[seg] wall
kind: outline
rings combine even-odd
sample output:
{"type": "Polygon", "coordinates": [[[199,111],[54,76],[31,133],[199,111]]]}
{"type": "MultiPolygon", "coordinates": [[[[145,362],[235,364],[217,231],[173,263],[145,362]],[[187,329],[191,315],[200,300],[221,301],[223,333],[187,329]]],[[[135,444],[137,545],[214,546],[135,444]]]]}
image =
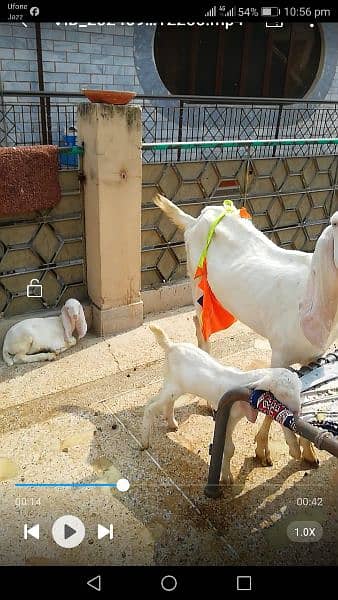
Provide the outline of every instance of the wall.
{"type": "MultiPolygon", "coordinates": [[[[127,26],[92,26],[82,30],[69,26],[60,26],[50,23],[43,23],[41,27],[45,87],[45,91],[60,92],[78,91],[87,87],[100,89],[106,87],[142,92],[137,75],[134,60],[134,28],[127,26]]],[[[0,27],[0,80],[6,89],[27,90],[34,91],[38,90],[35,31],[34,24],[27,24],[27,28],[21,26],[2,23],[0,27]]]]}
{"type": "MultiPolygon", "coordinates": [[[[169,95],[158,74],[154,59],[153,45],[156,26],[95,25],[84,28],[47,23],[41,25],[41,29],[45,90],[53,92],[80,92],[84,87],[125,89],[148,95],[169,95]]],[[[0,88],[36,91],[38,87],[35,28],[32,23],[26,27],[4,23],[0,27],[0,88]]],[[[8,145],[40,143],[41,131],[39,105],[31,109],[32,98],[21,97],[19,106],[17,97],[4,97],[8,108],[3,112],[0,98],[0,145],[8,145]]],[[[248,108],[246,117],[237,119],[234,110],[229,114],[231,122],[237,121],[243,130],[243,136],[234,132],[232,127],[228,129],[221,115],[219,128],[213,113],[205,124],[207,132],[196,127],[195,118],[189,123],[183,123],[186,139],[208,139],[226,135],[234,138],[275,137],[279,111],[270,109],[257,117],[248,108]],[[258,124],[257,119],[264,123],[263,130],[258,124]]],[[[338,23],[321,24],[322,42],[322,58],[318,76],[307,96],[310,100],[338,100],[338,23]]],[[[337,125],[337,113],[333,107],[334,114],[326,120],[319,117],[318,122],[323,131],[319,131],[313,127],[311,116],[301,117],[295,126],[290,126],[289,112],[293,113],[293,107],[288,106],[278,128],[278,137],[308,137],[312,132],[314,136],[334,137],[337,125]]],[[[153,100],[143,111],[144,141],[161,140],[163,135],[171,137],[172,129],[178,128],[178,113],[172,118],[173,101],[168,106],[168,112],[163,111],[162,118],[156,111],[157,100],[153,100]]],[[[56,98],[51,102],[51,124],[52,142],[62,146],[64,132],[75,123],[74,99],[56,98]]]]}
{"type": "MultiPolygon", "coordinates": [[[[135,91],[141,94],[168,94],[157,72],[153,54],[153,42],[156,26],[125,26],[117,25],[92,26],[81,29],[77,27],[47,23],[41,25],[41,30],[46,90],[63,92],[76,91],[86,87],[97,88],[110,87],[135,91]]],[[[6,89],[29,90],[33,91],[38,89],[36,58],[35,31],[33,23],[26,27],[4,23],[0,27],[0,80],[6,89]]],[[[316,99],[338,100],[338,23],[326,23],[321,25],[323,54],[319,76],[309,93],[309,97],[316,99]]]]}

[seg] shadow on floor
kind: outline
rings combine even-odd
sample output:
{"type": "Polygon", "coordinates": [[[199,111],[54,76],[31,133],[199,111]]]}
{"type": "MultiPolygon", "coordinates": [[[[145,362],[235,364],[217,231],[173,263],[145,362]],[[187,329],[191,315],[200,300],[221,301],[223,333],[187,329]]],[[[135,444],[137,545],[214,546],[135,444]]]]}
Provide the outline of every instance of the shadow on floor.
{"type": "MultiPolygon", "coordinates": [[[[161,514],[158,495],[159,486],[165,485],[168,491],[175,484],[190,500],[195,508],[185,501],[179,508],[182,521],[194,519],[197,539],[199,530],[211,523],[214,528],[214,539],[223,538],[237,552],[236,564],[286,565],[290,564],[331,565],[338,564],[338,552],[336,541],[338,526],[336,514],[337,496],[337,460],[333,457],[323,461],[319,469],[309,470],[307,463],[290,459],[282,466],[263,469],[255,458],[245,458],[233,486],[224,486],[222,499],[214,500],[205,497],[203,491],[207,479],[208,465],[197,453],[179,444],[166,434],[166,426],[163,420],[158,419],[155,427],[150,453],[161,468],[156,471],[155,480],[147,477],[148,456],[139,450],[138,443],[143,406],[113,413],[102,411],[83,410],[76,407],[64,406],[62,411],[74,413],[92,422],[96,432],[92,439],[89,453],[86,459],[94,467],[101,463],[103,481],[111,465],[132,482],[131,492],[119,495],[119,500],[133,512],[138,520],[144,521],[144,502],[150,503],[150,513],[161,514]],[[325,530],[322,540],[312,544],[291,542],[287,535],[287,527],[291,522],[300,521],[319,521],[325,530]],[[302,472],[304,478],[294,477],[302,472]]],[[[170,521],[162,529],[156,545],[156,561],[162,564],[164,555],[166,564],[181,564],[182,559],[178,550],[170,541],[170,521]]],[[[206,407],[194,402],[177,409],[176,413],[181,427],[196,413],[206,418],[206,407]]],[[[196,552],[196,564],[204,564],[199,548],[196,552]]],[[[231,564],[231,557],[222,555],[220,564],[231,564]]]]}

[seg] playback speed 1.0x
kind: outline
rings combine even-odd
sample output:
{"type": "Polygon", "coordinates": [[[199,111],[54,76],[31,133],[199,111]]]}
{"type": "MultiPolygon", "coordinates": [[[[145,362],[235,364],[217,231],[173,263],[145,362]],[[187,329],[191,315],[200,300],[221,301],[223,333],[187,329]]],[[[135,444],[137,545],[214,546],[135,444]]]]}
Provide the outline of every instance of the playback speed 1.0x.
{"type": "Polygon", "coordinates": [[[319,19],[322,18],[330,18],[331,16],[332,9],[328,8],[315,8],[308,6],[286,6],[282,7],[268,7],[259,9],[253,8],[246,8],[238,7],[236,13],[238,17],[252,16],[277,17],[291,18],[298,17],[319,19]]]}

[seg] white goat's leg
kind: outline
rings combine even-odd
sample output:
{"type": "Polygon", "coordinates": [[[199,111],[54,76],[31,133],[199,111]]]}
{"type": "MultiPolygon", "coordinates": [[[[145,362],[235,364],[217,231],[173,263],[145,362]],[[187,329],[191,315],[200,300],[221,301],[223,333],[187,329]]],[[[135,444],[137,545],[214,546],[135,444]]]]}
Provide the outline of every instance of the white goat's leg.
{"type": "MultiPolygon", "coordinates": [[[[193,318],[194,323],[196,332],[196,335],[198,343],[198,347],[203,350],[209,354],[210,354],[210,344],[209,342],[204,340],[203,335],[201,330],[200,321],[198,315],[199,314],[195,314],[193,318]]],[[[207,405],[211,414],[213,414],[213,408],[207,399],[207,405]]]]}
{"type": "Polygon", "coordinates": [[[301,459],[300,441],[294,433],[289,429],[285,427],[283,427],[283,431],[285,439],[286,442],[289,448],[289,452],[292,457],[296,459],[301,459]]]}
{"type": "Polygon", "coordinates": [[[272,466],[272,462],[269,447],[269,433],[272,421],[271,417],[266,416],[261,427],[255,437],[256,445],[256,455],[259,460],[263,466],[272,466]]]}
{"type": "Polygon", "coordinates": [[[203,335],[201,329],[199,318],[197,314],[195,314],[193,318],[194,323],[196,332],[196,335],[198,343],[198,347],[203,350],[209,354],[210,354],[210,344],[209,342],[204,340],[203,335]]]}
{"type": "Polygon", "coordinates": [[[154,419],[154,417],[163,411],[168,418],[168,412],[171,412],[173,417],[173,406],[175,401],[181,394],[174,388],[165,384],[158,394],[151,399],[145,407],[143,421],[143,426],[141,440],[143,450],[149,447],[150,441],[151,430],[154,419]]]}
{"type": "MultiPolygon", "coordinates": [[[[271,417],[266,416],[261,427],[255,437],[256,445],[256,455],[259,460],[263,466],[272,466],[272,462],[269,447],[269,434],[272,421],[271,417]]],[[[282,361],[282,357],[277,353],[272,350],[271,367],[283,366],[279,363],[282,361]]]]}
{"type": "Polygon", "coordinates": [[[167,420],[168,425],[168,429],[172,431],[177,431],[178,427],[178,423],[174,415],[174,405],[177,398],[175,394],[168,402],[165,409],[165,416],[167,420]]]}
{"type": "MultiPolygon", "coordinates": [[[[288,429],[283,427],[284,436],[289,448],[289,453],[293,458],[298,459],[301,457],[301,447],[302,449],[302,458],[311,464],[317,466],[319,462],[312,443],[304,438],[300,437],[298,439],[296,435],[288,429]]],[[[257,434],[255,439],[257,443],[256,450],[256,455],[261,461],[263,466],[272,465],[268,444],[268,438],[270,427],[273,420],[269,417],[265,417],[262,427],[257,434]]]]}
{"type": "Polygon", "coordinates": [[[44,361],[50,361],[55,359],[57,354],[53,353],[39,353],[37,354],[28,355],[26,354],[17,354],[13,357],[13,361],[15,364],[26,363],[30,363],[44,361]]]}
{"type": "Polygon", "coordinates": [[[226,433],[225,443],[223,456],[222,469],[221,473],[222,475],[222,481],[227,484],[233,484],[233,477],[231,473],[231,467],[230,463],[235,451],[235,447],[233,442],[232,437],[235,427],[238,422],[243,416],[243,414],[238,414],[236,408],[238,407],[233,406],[231,410],[227,426],[226,433]],[[234,415],[234,409],[236,410],[234,415]]]}
{"type": "MultiPolygon", "coordinates": [[[[256,454],[263,466],[272,466],[272,462],[269,447],[269,433],[272,422],[272,418],[267,416],[264,419],[263,423],[255,438],[256,444],[256,454]]],[[[288,429],[283,428],[285,439],[288,445],[291,456],[300,458],[300,450],[298,441],[296,435],[288,429]]],[[[283,367],[287,367],[288,365],[282,353],[272,349],[271,368],[283,367]]]]}
{"type": "MultiPolygon", "coordinates": [[[[285,439],[289,447],[290,455],[294,458],[300,458],[302,448],[302,458],[311,464],[318,466],[320,461],[316,455],[315,449],[313,445],[310,441],[305,438],[300,437],[297,436],[291,431],[286,428],[283,428],[285,439]]],[[[289,367],[288,361],[284,358],[282,354],[272,351],[271,367],[289,367]]]]}
{"type": "Polygon", "coordinates": [[[304,438],[300,437],[299,439],[300,445],[302,449],[302,458],[306,461],[315,466],[319,466],[319,460],[317,456],[316,457],[315,449],[312,443],[308,440],[304,438]]]}

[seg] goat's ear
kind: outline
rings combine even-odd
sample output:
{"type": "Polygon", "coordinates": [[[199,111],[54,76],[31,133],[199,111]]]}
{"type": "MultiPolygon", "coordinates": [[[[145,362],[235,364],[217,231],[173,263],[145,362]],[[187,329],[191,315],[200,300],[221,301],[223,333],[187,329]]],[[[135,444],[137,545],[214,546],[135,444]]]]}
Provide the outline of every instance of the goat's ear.
{"type": "Polygon", "coordinates": [[[62,322],[65,332],[65,338],[68,342],[72,335],[74,329],[74,325],[65,306],[63,306],[61,310],[61,316],[62,322]]]}
{"type": "Polygon", "coordinates": [[[305,336],[311,344],[320,349],[325,349],[328,341],[337,310],[338,292],[338,271],[335,266],[334,259],[334,239],[332,226],[328,226],[322,233],[317,242],[315,250],[312,259],[305,295],[299,307],[300,325],[305,336]]]}
{"type": "Polygon", "coordinates": [[[85,336],[87,332],[87,325],[83,309],[81,304],[79,302],[79,310],[75,325],[78,335],[79,339],[85,336]]]}

